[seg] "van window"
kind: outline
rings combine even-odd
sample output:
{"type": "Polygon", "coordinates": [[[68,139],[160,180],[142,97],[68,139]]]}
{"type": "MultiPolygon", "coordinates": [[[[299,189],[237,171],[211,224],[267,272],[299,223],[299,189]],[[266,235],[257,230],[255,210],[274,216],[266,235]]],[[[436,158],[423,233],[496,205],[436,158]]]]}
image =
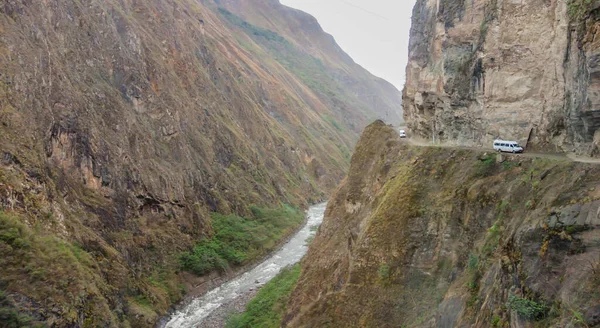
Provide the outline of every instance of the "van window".
{"type": "Polygon", "coordinates": [[[500,146],[505,147],[506,146],[503,142],[500,146]]]}
{"type": "Polygon", "coordinates": [[[499,143],[494,143],[494,146],[499,146],[499,143]]]}

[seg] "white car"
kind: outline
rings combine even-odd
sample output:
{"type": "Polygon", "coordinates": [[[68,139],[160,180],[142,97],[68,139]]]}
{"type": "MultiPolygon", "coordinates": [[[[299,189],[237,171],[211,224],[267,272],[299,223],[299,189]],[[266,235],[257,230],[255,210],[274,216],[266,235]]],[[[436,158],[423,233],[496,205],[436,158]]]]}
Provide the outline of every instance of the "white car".
{"type": "Polygon", "coordinates": [[[503,152],[521,153],[525,150],[515,141],[495,140],[493,146],[494,151],[503,152]]]}
{"type": "Polygon", "coordinates": [[[407,136],[405,130],[401,130],[400,129],[399,134],[401,138],[406,138],[407,136]]]}

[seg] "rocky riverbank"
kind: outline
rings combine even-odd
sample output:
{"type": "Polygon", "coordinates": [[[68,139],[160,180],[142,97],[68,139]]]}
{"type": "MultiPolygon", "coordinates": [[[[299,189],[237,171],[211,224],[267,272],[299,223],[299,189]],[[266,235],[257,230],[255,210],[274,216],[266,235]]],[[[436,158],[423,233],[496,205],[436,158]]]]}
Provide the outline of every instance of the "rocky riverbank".
{"type": "Polygon", "coordinates": [[[227,318],[233,314],[238,314],[244,312],[246,306],[256,295],[260,287],[257,288],[249,292],[244,293],[239,296],[235,299],[229,302],[225,303],[215,310],[202,322],[201,327],[204,328],[220,328],[225,327],[226,322],[227,318]]]}
{"type": "Polygon", "coordinates": [[[307,217],[307,224],[297,233],[277,252],[251,270],[228,282],[221,285],[194,299],[170,317],[168,323],[162,323],[167,327],[196,327],[201,323],[203,327],[212,327],[222,325],[227,315],[233,311],[241,312],[247,303],[254,295],[255,291],[278,274],[282,268],[299,262],[307,251],[306,240],[316,232],[313,228],[321,223],[327,205],[324,203],[310,207],[307,217]]]}

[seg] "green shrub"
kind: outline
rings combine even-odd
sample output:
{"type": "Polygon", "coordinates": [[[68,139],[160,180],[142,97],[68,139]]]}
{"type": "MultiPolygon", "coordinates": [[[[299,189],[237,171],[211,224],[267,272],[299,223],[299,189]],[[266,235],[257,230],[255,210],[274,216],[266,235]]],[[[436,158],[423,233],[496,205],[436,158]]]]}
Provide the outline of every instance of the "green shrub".
{"type": "Polygon", "coordinates": [[[517,312],[518,315],[525,319],[530,320],[538,320],[543,319],[548,311],[548,308],[546,304],[537,302],[533,300],[516,296],[517,295],[510,295],[507,306],[512,310],[517,312]]]}
{"type": "MultiPolygon", "coordinates": [[[[98,287],[102,283],[101,278],[93,274],[94,266],[93,257],[82,248],[56,236],[40,231],[30,229],[19,216],[0,211],[0,278],[6,287],[44,305],[53,304],[62,311],[63,316],[69,309],[71,314],[77,314],[78,309],[71,304],[83,304],[96,298],[98,287]]],[[[33,327],[38,326],[29,316],[19,312],[19,308],[4,292],[0,292],[0,327],[33,327]]],[[[90,311],[90,317],[102,313],[105,308],[98,308],[90,311]]]]}
{"type": "Polygon", "coordinates": [[[496,315],[492,318],[491,323],[492,327],[499,327],[500,325],[501,318],[498,316],[496,315]]]}
{"type": "Polygon", "coordinates": [[[569,15],[572,20],[578,20],[583,19],[588,12],[592,3],[593,3],[593,0],[571,0],[568,4],[568,11],[569,15]]]}
{"type": "Polygon", "coordinates": [[[30,247],[30,241],[27,237],[27,230],[25,226],[19,223],[14,219],[7,216],[0,212],[0,242],[3,242],[14,249],[25,249],[30,247]]]}
{"type": "Polygon", "coordinates": [[[42,325],[38,323],[35,323],[33,319],[29,316],[18,312],[13,302],[9,299],[7,295],[4,291],[0,290],[0,326],[5,328],[30,327],[42,327],[42,325]]]}
{"type": "Polygon", "coordinates": [[[469,290],[469,291],[473,292],[477,292],[479,290],[479,286],[477,281],[471,281],[466,284],[466,285],[469,290]]]}
{"type": "Polygon", "coordinates": [[[214,212],[212,216],[212,224],[214,231],[214,235],[201,241],[189,252],[183,253],[180,257],[180,262],[183,269],[199,275],[203,275],[215,270],[224,271],[231,265],[238,266],[255,259],[273,249],[284,235],[295,228],[303,222],[303,214],[299,211],[288,206],[284,206],[278,209],[265,209],[253,206],[250,211],[254,214],[252,218],[246,218],[235,215],[226,216],[214,212]]]}
{"type": "Polygon", "coordinates": [[[478,301],[478,296],[476,295],[472,295],[470,299],[467,302],[467,307],[472,307],[476,305],[478,301]]]}
{"type": "Polygon", "coordinates": [[[301,269],[299,263],[294,266],[282,269],[280,273],[260,290],[256,296],[247,306],[245,312],[233,316],[228,319],[226,325],[227,328],[276,328],[280,327],[283,313],[289,297],[295,286],[300,275],[301,269]]]}
{"type": "Polygon", "coordinates": [[[504,161],[503,163],[502,161],[502,166],[504,170],[510,170],[515,167],[517,167],[517,164],[513,162],[508,161],[504,161]]]}
{"type": "Polygon", "coordinates": [[[390,269],[389,265],[385,264],[382,264],[377,271],[378,278],[382,281],[385,282],[389,280],[390,276],[390,269]]]}
{"type": "Polygon", "coordinates": [[[477,256],[471,253],[469,253],[469,255],[468,266],[470,270],[475,270],[478,268],[478,264],[479,260],[477,256]]]}
{"type": "Polygon", "coordinates": [[[477,162],[476,173],[475,173],[477,177],[486,177],[491,176],[496,166],[496,154],[490,154],[492,155],[487,155],[483,157],[477,162]]]}

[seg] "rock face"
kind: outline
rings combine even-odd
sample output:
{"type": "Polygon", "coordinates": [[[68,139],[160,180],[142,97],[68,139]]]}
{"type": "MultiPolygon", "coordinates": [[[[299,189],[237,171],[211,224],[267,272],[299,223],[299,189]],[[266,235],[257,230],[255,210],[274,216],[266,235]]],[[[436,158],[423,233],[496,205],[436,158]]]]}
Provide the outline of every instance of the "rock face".
{"type": "Polygon", "coordinates": [[[403,96],[405,117],[410,129],[425,138],[458,143],[489,146],[494,138],[517,140],[530,147],[555,151],[570,151],[597,156],[600,140],[596,131],[600,125],[599,112],[597,70],[598,42],[594,36],[599,26],[598,1],[494,0],[465,1],[461,0],[418,0],[413,13],[407,80],[403,96]]]}
{"type": "Polygon", "coordinates": [[[182,296],[178,268],[178,256],[211,231],[209,212],[249,214],[249,205],[276,207],[285,202],[299,207],[323,198],[346,174],[351,151],[361,129],[376,117],[396,121],[400,118],[400,92],[353,63],[309,15],[291,10],[272,0],[230,2],[186,0],[60,1],[11,0],[0,2],[0,255],[0,311],[6,305],[50,326],[148,326],[182,296]],[[243,19],[236,8],[268,9],[271,25],[252,15],[243,19]]]}
{"type": "Polygon", "coordinates": [[[329,202],[324,220],[302,263],[302,275],[289,301],[284,326],[293,327],[564,327],[580,323],[597,324],[600,281],[600,246],[597,241],[600,234],[600,168],[594,165],[508,156],[502,163],[496,162],[494,154],[472,151],[406,146],[392,129],[377,121],[366,129],[353,156],[349,175],[329,202]]]}

